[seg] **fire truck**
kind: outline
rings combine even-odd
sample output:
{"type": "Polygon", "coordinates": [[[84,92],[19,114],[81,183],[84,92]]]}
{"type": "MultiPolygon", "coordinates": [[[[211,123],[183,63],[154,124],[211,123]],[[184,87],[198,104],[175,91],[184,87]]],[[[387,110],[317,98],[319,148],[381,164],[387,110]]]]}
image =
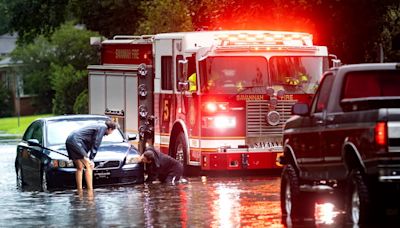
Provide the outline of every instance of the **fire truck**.
{"type": "Polygon", "coordinates": [[[106,114],[115,119],[125,132],[139,135],[137,144],[141,152],[148,144],[182,162],[186,168],[208,171],[216,171],[272,169],[280,168],[277,158],[282,154],[282,128],[286,120],[291,117],[291,106],[298,101],[308,102],[316,90],[323,71],[329,69],[329,57],[327,47],[313,45],[313,36],[307,33],[271,31],[249,31],[209,31],[166,33],[153,35],[133,36],[117,36],[109,40],[91,42],[99,48],[101,55],[101,64],[88,66],[89,76],[89,110],[91,114],[106,114]]]}

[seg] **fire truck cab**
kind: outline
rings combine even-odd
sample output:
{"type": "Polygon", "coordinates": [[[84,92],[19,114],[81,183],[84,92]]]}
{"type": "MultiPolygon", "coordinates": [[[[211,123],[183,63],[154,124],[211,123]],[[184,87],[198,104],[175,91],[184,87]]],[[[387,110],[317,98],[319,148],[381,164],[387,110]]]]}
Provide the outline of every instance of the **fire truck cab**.
{"type": "Polygon", "coordinates": [[[322,73],[329,68],[328,53],[326,46],[313,46],[312,35],[305,33],[269,31],[203,31],[199,32],[166,33],[149,36],[119,36],[101,43],[102,64],[89,66],[89,108],[91,114],[106,114],[115,118],[127,133],[139,133],[139,149],[143,150],[146,145],[150,144],[180,161],[186,166],[192,166],[202,170],[248,170],[281,168],[275,159],[282,153],[282,128],[285,121],[291,117],[291,106],[298,101],[309,101],[317,88],[322,73]]]}

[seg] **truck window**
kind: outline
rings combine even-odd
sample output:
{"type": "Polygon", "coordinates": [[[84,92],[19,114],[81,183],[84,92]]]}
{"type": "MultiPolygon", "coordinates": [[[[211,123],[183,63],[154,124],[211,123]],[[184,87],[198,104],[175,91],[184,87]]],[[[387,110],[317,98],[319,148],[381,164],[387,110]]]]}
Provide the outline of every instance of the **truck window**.
{"type": "Polygon", "coordinates": [[[325,109],[326,109],[330,94],[332,86],[333,80],[333,75],[331,74],[327,74],[324,78],[319,89],[315,98],[313,102],[312,110],[314,110],[314,112],[321,112],[325,109]]]}
{"type": "Polygon", "coordinates": [[[342,98],[355,98],[391,96],[400,96],[400,90],[398,89],[400,84],[400,71],[362,71],[360,72],[353,72],[347,73],[345,77],[345,81],[342,93],[342,98]]]}
{"type": "Polygon", "coordinates": [[[161,56],[161,89],[164,90],[172,90],[173,83],[172,76],[172,56],[161,56]]]}

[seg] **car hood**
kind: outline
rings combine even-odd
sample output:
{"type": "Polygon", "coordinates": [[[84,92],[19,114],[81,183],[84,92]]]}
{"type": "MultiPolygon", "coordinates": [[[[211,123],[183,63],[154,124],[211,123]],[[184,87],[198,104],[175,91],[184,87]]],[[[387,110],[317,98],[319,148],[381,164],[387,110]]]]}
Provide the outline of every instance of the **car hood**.
{"type": "MultiPolygon", "coordinates": [[[[131,144],[123,142],[124,143],[109,143],[101,144],[99,149],[96,155],[94,160],[103,160],[101,161],[108,160],[118,160],[122,161],[126,156],[126,155],[130,149],[131,147],[131,149],[134,154],[138,154],[137,150],[132,147],[131,144]]],[[[65,146],[54,146],[50,148],[50,149],[54,150],[62,154],[59,154],[54,152],[50,152],[51,155],[50,155],[52,159],[64,159],[69,156],[68,155],[65,146]]]]}

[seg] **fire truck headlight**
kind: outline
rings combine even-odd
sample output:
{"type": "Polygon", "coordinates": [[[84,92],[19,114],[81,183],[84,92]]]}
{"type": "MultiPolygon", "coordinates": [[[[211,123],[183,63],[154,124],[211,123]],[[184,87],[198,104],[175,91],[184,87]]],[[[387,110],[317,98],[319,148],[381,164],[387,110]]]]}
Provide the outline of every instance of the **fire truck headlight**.
{"type": "Polygon", "coordinates": [[[224,112],[228,111],[229,107],[229,104],[224,102],[208,102],[204,104],[203,109],[205,111],[210,113],[214,113],[218,111],[224,112]]]}
{"type": "Polygon", "coordinates": [[[219,128],[235,128],[236,126],[236,119],[235,117],[221,116],[217,116],[216,118],[215,116],[213,123],[214,127],[219,128]]]}
{"type": "Polygon", "coordinates": [[[139,107],[139,114],[142,118],[146,118],[148,114],[148,110],[147,107],[146,107],[142,105],[140,106],[139,107]]]}

